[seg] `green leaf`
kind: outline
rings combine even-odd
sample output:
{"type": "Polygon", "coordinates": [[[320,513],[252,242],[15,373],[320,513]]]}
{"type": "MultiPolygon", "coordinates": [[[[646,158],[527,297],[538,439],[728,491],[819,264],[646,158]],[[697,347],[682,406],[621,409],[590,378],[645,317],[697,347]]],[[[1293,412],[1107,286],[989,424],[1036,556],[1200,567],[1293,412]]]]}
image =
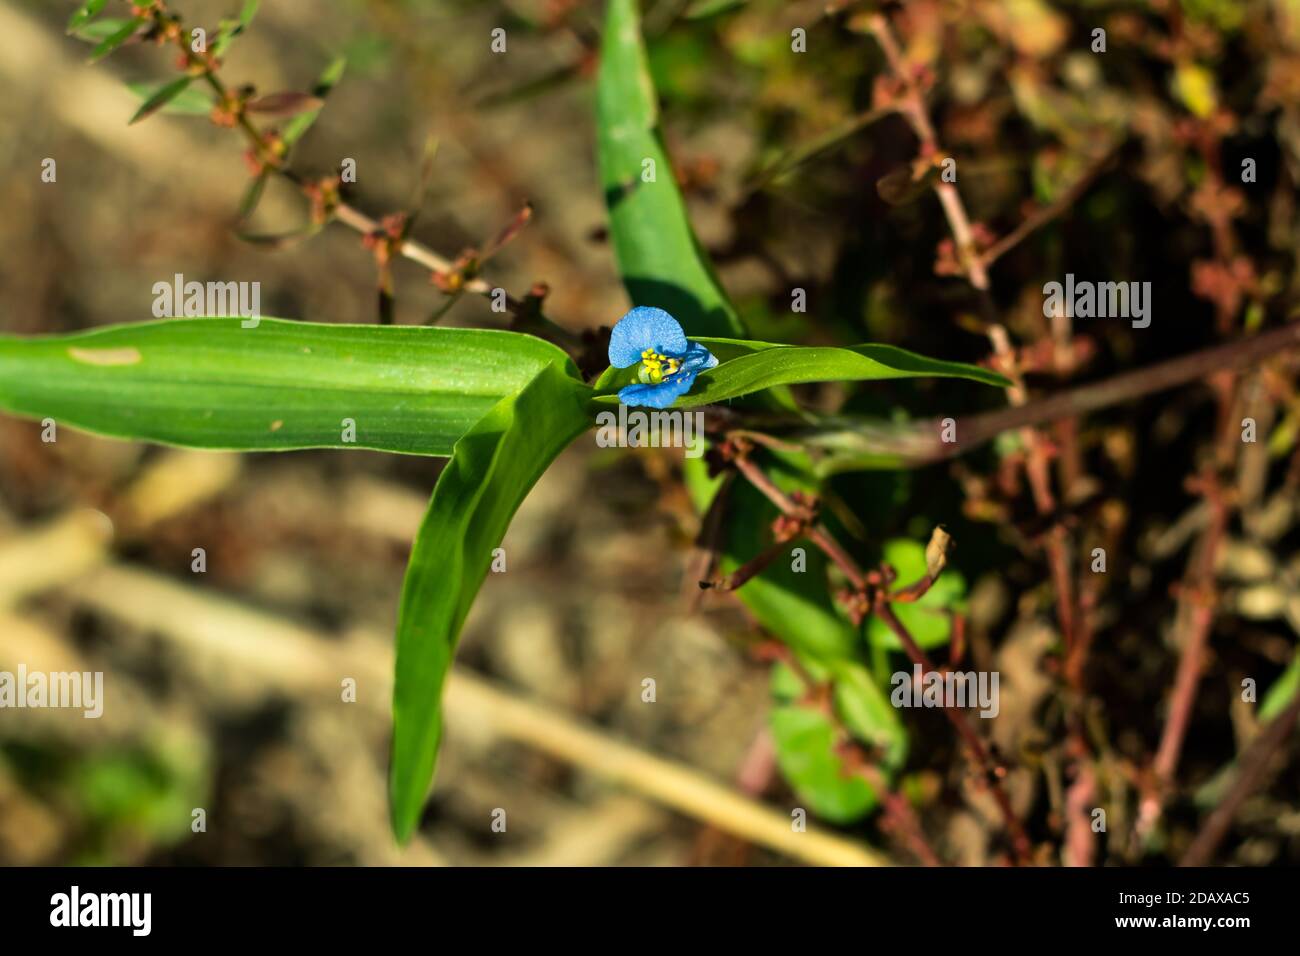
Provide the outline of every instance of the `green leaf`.
{"type": "MultiPolygon", "coordinates": [[[[779,662],[772,670],[770,684],[773,697],[778,704],[769,717],[777,747],[778,764],[796,790],[818,814],[839,823],[849,823],[874,808],[879,799],[874,787],[860,776],[851,773],[835,748],[843,734],[827,713],[798,704],[812,690],[789,666],[779,662]]],[[[886,780],[905,763],[908,738],[895,710],[863,665],[848,661],[836,661],[824,664],[800,655],[801,670],[816,684],[832,683],[834,707],[840,726],[866,745],[886,780]]]]}
{"type": "Polygon", "coordinates": [[[73,13],[68,22],[67,33],[74,33],[94,19],[104,8],[106,0],[88,0],[73,13]]]}
{"type": "Polygon", "coordinates": [[[801,706],[782,706],[771,710],[769,721],[776,747],[776,757],[779,768],[799,796],[817,815],[838,824],[847,824],[861,817],[875,805],[877,798],[873,788],[861,777],[850,772],[845,766],[843,758],[836,752],[836,730],[829,716],[817,710],[801,706]]]}
{"type": "Polygon", "coordinates": [[[128,24],[139,22],[131,18],[103,18],[85,23],[74,31],[69,31],[76,39],[89,43],[98,44],[124,28],[128,24]]]}
{"type": "MultiPolygon", "coordinates": [[[[675,407],[691,407],[724,401],[777,386],[828,381],[868,381],[924,377],[965,379],[1006,388],[1011,382],[993,371],[964,363],[933,359],[891,345],[865,344],[847,347],[810,347],[701,337],[696,340],[710,349],[720,360],[718,367],[700,374],[692,391],[678,400],[675,407]]],[[[595,383],[598,389],[613,389],[632,382],[635,370],[608,369],[595,383]]],[[[616,401],[616,397],[602,396],[603,400],[616,401]]]]}
{"type": "MultiPolygon", "coordinates": [[[[194,88],[190,85],[192,78],[184,77],[167,83],[127,83],[128,88],[148,105],[152,99],[173,87],[178,87],[161,105],[163,114],[206,115],[211,111],[213,104],[211,97],[201,88],[194,88]]],[[[131,122],[135,122],[142,117],[139,111],[131,122]]]]}
{"type": "Polygon", "coordinates": [[[434,770],[442,730],[441,695],[460,629],[511,519],[531,487],[562,450],[590,425],[587,387],[569,377],[558,363],[546,367],[519,393],[503,399],[457,443],[451,459],[438,479],[426,517],[414,543],[403,589],[398,623],[390,786],[393,829],[399,840],[407,840],[417,824],[434,770]]]}
{"type": "Polygon", "coordinates": [[[102,40],[96,47],[91,55],[91,63],[98,60],[110,53],[131,38],[141,27],[145,25],[148,21],[142,18],[135,18],[124,22],[118,29],[102,40]]]}
{"type": "MultiPolygon", "coordinates": [[[[679,398],[673,407],[685,408],[717,403],[777,386],[815,382],[842,381],[866,381],[923,377],[963,378],[995,386],[1008,386],[1010,382],[995,372],[968,364],[933,359],[890,345],[868,344],[849,347],[806,347],[703,337],[696,340],[710,349],[721,362],[717,367],[700,374],[690,393],[679,398]]],[[[633,369],[608,369],[594,384],[599,391],[610,390],[632,382],[633,369]]],[[[616,394],[599,398],[606,403],[618,403],[616,394]]]]}
{"type": "Polygon", "coordinates": [[[154,87],[148,84],[130,84],[132,91],[144,97],[144,101],[127,125],[135,124],[153,113],[171,104],[173,112],[194,114],[197,101],[197,113],[207,113],[211,107],[211,101],[198,90],[189,90],[192,77],[185,76],[154,87]],[[188,89],[191,94],[190,103],[181,102],[188,89]]]}
{"type": "Polygon", "coordinates": [[[268,234],[254,233],[241,229],[236,229],[235,234],[240,240],[250,244],[275,249],[286,248],[315,235],[321,231],[324,225],[310,221],[300,226],[282,233],[268,234]]]}
{"type": "Polygon", "coordinates": [[[598,153],[601,182],[609,209],[611,238],[623,281],[634,304],[660,307],[674,315],[690,335],[743,335],[743,326],[697,242],[659,132],[656,99],[641,35],[636,0],[609,0],[597,82],[598,153]],[[643,180],[653,168],[654,182],[643,180]]]}
{"type": "Polygon", "coordinates": [[[207,449],[282,450],[319,447],[362,448],[446,457],[456,441],[503,397],[514,393],[546,366],[568,358],[551,344],[524,334],[486,330],[313,324],[262,318],[256,328],[243,328],[239,318],[174,319],[119,326],[75,334],[24,338],[0,335],[0,410],[110,436],[207,449]],[[345,418],[355,422],[355,442],[344,440],[345,418]]]}
{"type": "Polygon", "coordinates": [[[881,767],[887,774],[903,766],[908,750],[908,738],[897,711],[865,666],[855,661],[837,660],[828,664],[834,683],[833,698],[837,714],[853,735],[878,753],[881,767]]]}
{"type": "Polygon", "coordinates": [[[219,28],[211,50],[214,56],[221,57],[235,38],[244,32],[255,16],[259,6],[259,0],[246,0],[239,15],[233,19],[222,19],[219,24],[219,28]]]}
{"type": "MultiPolygon", "coordinates": [[[[962,607],[966,589],[965,580],[959,571],[949,567],[918,602],[896,603],[890,606],[920,647],[927,650],[947,644],[951,635],[951,611],[962,607]]],[[[883,559],[894,568],[898,576],[892,590],[901,590],[926,576],[925,546],[911,539],[892,539],[883,546],[883,559]]],[[[882,620],[874,615],[868,619],[867,636],[871,643],[890,650],[903,651],[902,646],[897,637],[882,620]]]]}
{"type": "Polygon", "coordinates": [[[1297,652],[1291,663],[1279,678],[1273,683],[1261,702],[1258,718],[1261,723],[1271,720],[1283,712],[1300,689],[1300,651],[1297,652]]]}
{"type": "Polygon", "coordinates": [[[261,199],[270,176],[270,172],[265,170],[250,181],[241,199],[238,212],[239,219],[243,220],[248,218],[256,208],[261,199]]]}
{"type": "MultiPolygon", "coordinates": [[[[317,99],[324,100],[341,78],[347,65],[347,58],[340,56],[332,61],[318,79],[311,92],[317,99]]],[[[291,145],[300,139],[312,126],[321,112],[322,107],[295,116],[285,125],[282,137],[286,145],[291,145]]]]}

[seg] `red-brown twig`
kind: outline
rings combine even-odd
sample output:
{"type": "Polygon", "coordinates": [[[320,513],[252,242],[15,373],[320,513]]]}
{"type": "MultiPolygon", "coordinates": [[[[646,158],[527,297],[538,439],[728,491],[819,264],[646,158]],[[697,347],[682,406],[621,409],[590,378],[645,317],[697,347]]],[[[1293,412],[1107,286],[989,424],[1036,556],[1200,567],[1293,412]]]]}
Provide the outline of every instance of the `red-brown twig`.
{"type": "MultiPolygon", "coordinates": [[[[734,465],[748,480],[786,515],[797,519],[806,517],[806,510],[783,492],[767,475],[762,469],[746,456],[741,455],[734,460],[734,465]]],[[[823,525],[809,525],[804,534],[824,552],[845,574],[856,590],[863,590],[867,583],[866,575],[823,525]]]]}
{"type": "Polygon", "coordinates": [[[1203,487],[1211,508],[1210,522],[1192,559],[1190,572],[1180,592],[1176,626],[1187,634],[1176,675],[1169,711],[1153,766],[1155,776],[1160,788],[1167,788],[1172,782],[1188,727],[1203,665],[1214,613],[1214,563],[1219,544],[1226,530],[1229,508],[1217,480],[1211,475],[1198,484],[1203,487]]]}

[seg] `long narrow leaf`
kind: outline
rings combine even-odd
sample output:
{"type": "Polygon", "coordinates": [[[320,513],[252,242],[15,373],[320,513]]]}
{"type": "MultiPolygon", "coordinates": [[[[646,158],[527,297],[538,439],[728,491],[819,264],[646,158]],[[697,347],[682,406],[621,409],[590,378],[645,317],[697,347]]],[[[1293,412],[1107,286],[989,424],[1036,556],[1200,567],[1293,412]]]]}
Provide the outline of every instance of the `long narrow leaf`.
{"type": "Polygon", "coordinates": [[[742,323],[699,248],[658,129],[658,110],[641,35],[636,0],[610,0],[605,24],[597,86],[597,116],[600,176],[610,214],[611,237],[624,284],[635,304],[664,308],[675,316],[690,335],[743,335],[742,323]]]}
{"type": "Polygon", "coordinates": [[[403,590],[398,624],[390,787],[393,829],[399,840],[407,840],[416,826],[435,767],[442,729],[441,694],[460,630],[511,519],[531,487],[561,451],[591,424],[586,402],[591,391],[568,376],[558,364],[549,366],[518,394],[502,400],[457,443],[452,458],[440,476],[427,513],[412,550],[403,590]]]}
{"type": "MultiPolygon", "coordinates": [[[[312,89],[312,95],[323,102],[343,75],[347,62],[345,57],[337,57],[325,69],[312,89]]],[[[286,145],[292,145],[302,137],[316,121],[323,106],[294,116],[285,126],[282,136],[286,145]]]]}
{"type": "MultiPolygon", "coordinates": [[[[164,84],[147,93],[145,100],[130,120],[128,125],[135,124],[170,104],[176,105],[180,111],[194,113],[195,109],[191,104],[189,108],[181,100],[182,95],[188,90],[192,77],[181,77],[164,84]]],[[[210,101],[199,93],[197,112],[206,112],[210,105],[210,101]]]]}
{"type": "Polygon", "coordinates": [[[262,318],[252,329],[237,318],[198,318],[139,323],[74,334],[26,338],[0,335],[0,410],[110,436],[208,449],[283,450],[318,447],[367,448],[403,453],[447,456],[455,442],[503,397],[514,393],[550,363],[568,361],[563,352],[542,340],[521,334],[486,330],[312,324],[262,318]]]}
{"type": "MultiPolygon", "coordinates": [[[[801,383],[839,381],[865,381],[925,377],[960,378],[1003,387],[1011,384],[999,374],[977,366],[929,358],[894,346],[869,344],[847,347],[803,347],[725,339],[699,338],[721,361],[717,367],[701,374],[691,392],[678,400],[675,407],[692,407],[716,403],[776,387],[801,383]]],[[[635,370],[609,369],[596,382],[597,391],[612,391],[629,382],[635,370]]],[[[615,395],[603,395],[600,400],[609,403],[618,401],[615,395]]]]}
{"type": "Polygon", "coordinates": [[[161,83],[147,83],[133,82],[127,84],[129,90],[146,103],[172,85],[186,84],[175,91],[162,107],[161,112],[168,114],[199,115],[209,115],[213,106],[213,97],[202,88],[195,88],[189,85],[190,78],[161,83]]]}

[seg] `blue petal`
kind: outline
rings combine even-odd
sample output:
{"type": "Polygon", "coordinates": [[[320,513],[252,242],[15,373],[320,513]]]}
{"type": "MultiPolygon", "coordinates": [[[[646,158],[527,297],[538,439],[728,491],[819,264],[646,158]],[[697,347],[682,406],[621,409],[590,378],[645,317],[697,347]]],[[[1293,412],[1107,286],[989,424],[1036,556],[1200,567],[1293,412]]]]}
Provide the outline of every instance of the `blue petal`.
{"type": "Polygon", "coordinates": [[[638,306],[632,309],[622,317],[612,330],[608,353],[610,364],[615,367],[624,368],[640,363],[643,352],[648,348],[668,356],[681,356],[687,352],[689,344],[679,323],[667,312],[659,308],[638,306]]]}
{"type": "Polygon", "coordinates": [[[685,354],[681,357],[682,363],[681,367],[684,372],[696,373],[716,367],[719,363],[717,358],[710,353],[704,346],[698,343],[691,342],[685,354]]]}
{"type": "Polygon", "coordinates": [[[633,384],[625,387],[618,393],[621,403],[630,406],[640,406],[664,409],[672,406],[677,399],[689,391],[696,377],[694,372],[675,375],[672,380],[657,384],[633,384]]]}

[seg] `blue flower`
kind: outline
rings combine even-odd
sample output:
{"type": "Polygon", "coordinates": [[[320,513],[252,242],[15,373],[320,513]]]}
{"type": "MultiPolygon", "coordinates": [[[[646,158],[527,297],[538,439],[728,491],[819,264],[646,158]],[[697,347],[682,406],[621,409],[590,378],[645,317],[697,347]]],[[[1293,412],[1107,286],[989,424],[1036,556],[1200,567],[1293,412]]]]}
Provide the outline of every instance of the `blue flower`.
{"type": "Polygon", "coordinates": [[[634,307],[613,327],[608,352],[610,364],[620,369],[638,365],[637,382],[620,389],[619,399],[628,406],[668,408],[691,388],[699,372],[715,367],[719,362],[704,346],[688,341],[680,324],[667,311],[651,307],[634,307]]]}

